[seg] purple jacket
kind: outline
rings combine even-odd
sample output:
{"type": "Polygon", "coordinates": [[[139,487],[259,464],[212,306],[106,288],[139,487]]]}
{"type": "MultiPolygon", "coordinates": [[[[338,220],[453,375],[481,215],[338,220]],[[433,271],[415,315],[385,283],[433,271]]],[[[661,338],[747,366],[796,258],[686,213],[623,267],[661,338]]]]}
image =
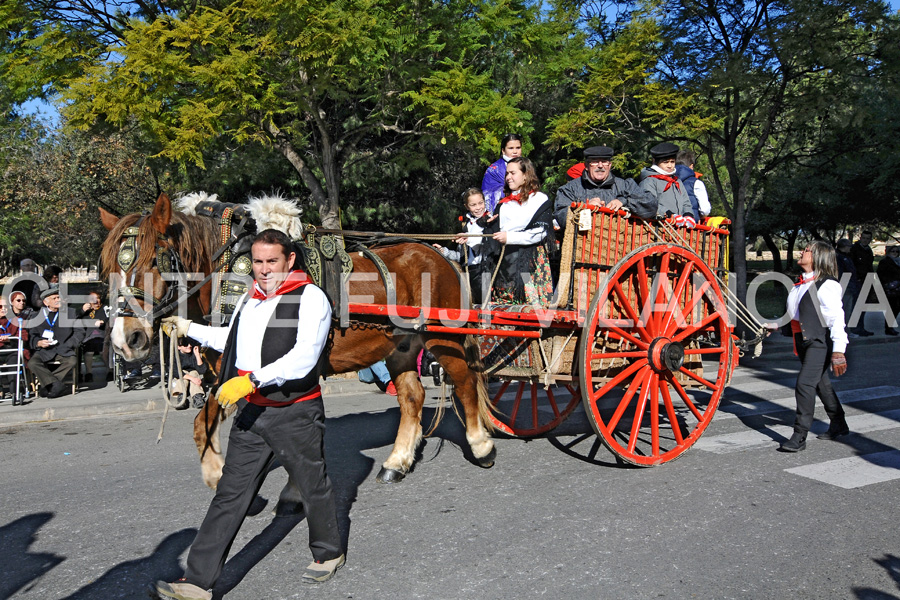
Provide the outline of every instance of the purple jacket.
{"type": "Polygon", "coordinates": [[[506,162],[502,156],[502,157],[490,165],[487,169],[484,176],[481,188],[485,198],[487,212],[494,214],[497,204],[502,197],[505,187],[506,162]]]}

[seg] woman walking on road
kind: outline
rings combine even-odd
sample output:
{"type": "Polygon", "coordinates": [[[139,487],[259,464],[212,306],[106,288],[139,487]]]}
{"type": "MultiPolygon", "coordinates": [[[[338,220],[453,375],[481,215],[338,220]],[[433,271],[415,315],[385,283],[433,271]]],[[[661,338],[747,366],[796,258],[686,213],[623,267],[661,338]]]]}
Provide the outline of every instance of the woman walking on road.
{"type": "Polygon", "coordinates": [[[828,372],[829,365],[836,376],[842,375],[848,369],[845,353],[847,342],[841,298],[842,290],[837,280],[837,266],[834,248],[825,242],[814,241],[804,250],[798,263],[803,272],[801,279],[792,289],[786,302],[791,321],[795,350],[802,362],[795,389],[797,405],[793,436],[777,449],[783,452],[797,452],[805,449],[807,435],[813,420],[816,394],[820,397],[830,420],[829,430],[817,438],[832,440],[849,433],[843,409],[831,384],[828,372]]]}

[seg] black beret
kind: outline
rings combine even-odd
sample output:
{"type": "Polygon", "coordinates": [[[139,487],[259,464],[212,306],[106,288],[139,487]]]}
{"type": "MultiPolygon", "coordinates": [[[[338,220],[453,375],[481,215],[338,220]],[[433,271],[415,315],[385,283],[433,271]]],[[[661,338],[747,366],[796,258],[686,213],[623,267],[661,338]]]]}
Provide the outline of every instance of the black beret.
{"type": "Polygon", "coordinates": [[[612,148],[605,146],[595,146],[584,149],[584,159],[612,159],[614,152],[612,148]]]}
{"type": "Polygon", "coordinates": [[[671,158],[675,158],[680,149],[679,146],[669,142],[664,142],[654,146],[650,150],[651,156],[656,160],[671,158]]]}
{"type": "Polygon", "coordinates": [[[53,286],[41,292],[40,297],[42,300],[54,295],[59,295],[59,290],[58,286],[53,286]]]}

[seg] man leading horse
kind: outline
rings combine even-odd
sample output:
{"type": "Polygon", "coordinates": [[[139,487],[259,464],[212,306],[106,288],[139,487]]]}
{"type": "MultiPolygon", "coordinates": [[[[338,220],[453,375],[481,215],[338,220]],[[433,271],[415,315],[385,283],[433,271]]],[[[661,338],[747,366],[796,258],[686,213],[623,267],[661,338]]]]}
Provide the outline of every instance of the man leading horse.
{"type": "Polygon", "coordinates": [[[296,259],[290,238],[280,231],[269,229],[257,234],[251,248],[254,288],[242,297],[227,329],[199,325],[177,316],[162,320],[174,335],[191,337],[223,354],[217,402],[223,406],[238,404],[229,438],[228,453],[216,493],[191,548],[184,577],[175,583],[157,582],[155,590],[159,597],[181,600],[209,600],[236,535],[276,456],[299,489],[309,529],[309,544],[314,560],[301,576],[304,583],[319,583],[330,579],[345,562],[333,492],[326,470],[324,454],[324,407],[319,382],[319,364],[331,325],[331,306],[323,291],[311,283],[303,271],[293,269],[296,259]]]}

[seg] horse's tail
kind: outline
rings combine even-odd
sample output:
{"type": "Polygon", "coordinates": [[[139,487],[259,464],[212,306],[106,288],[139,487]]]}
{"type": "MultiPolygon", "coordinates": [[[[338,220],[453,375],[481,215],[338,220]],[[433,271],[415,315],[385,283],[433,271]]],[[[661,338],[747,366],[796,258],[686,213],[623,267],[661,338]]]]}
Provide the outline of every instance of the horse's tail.
{"type": "Polygon", "coordinates": [[[492,416],[495,409],[491,402],[484,373],[484,367],[481,359],[479,346],[474,336],[466,335],[464,343],[464,347],[467,364],[471,370],[475,373],[477,390],[478,410],[480,418],[487,431],[491,434],[495,429],[492,416]]]}

